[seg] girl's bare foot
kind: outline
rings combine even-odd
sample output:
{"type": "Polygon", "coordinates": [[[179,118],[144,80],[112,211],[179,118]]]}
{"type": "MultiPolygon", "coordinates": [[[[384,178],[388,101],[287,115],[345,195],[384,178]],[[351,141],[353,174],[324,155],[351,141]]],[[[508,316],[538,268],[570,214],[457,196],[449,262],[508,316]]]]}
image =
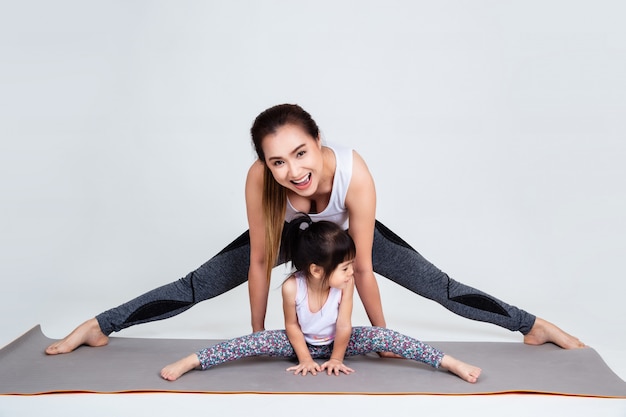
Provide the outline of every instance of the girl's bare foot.
{"type": "Polygon", "coordinates": [[[587,346],[577,338],[565,332],[553,324],[541,318],[537,317],[535,322],[530,332],[524,336],[524,343],[531,345],[540,345],[550,342],[562,348],[567,349],[583,348],[587,346]]]}
{"type": "Polygon", "coordinates": [[[67,336],[63,339],[54,343],[46,348],[45,352],[50,355],[54,355],[71,352],[81,345],[86,345],[94,347],[104,346],[104,345],[108,344],[108,336],[103,334],[96,319],[92,318],[79,326],[67,336]]]}
{"type": "Polygon", "coordinates": [[[162,378],[169,381],[174,381],[187,372],[191,370],[200,366],[200,362],[196,354],[192,354],[184,358],[163,368],[160,373],[162,378]]]}
{"type": "Polygon", "coordinates": [[[440,363],[440,367],[449,371],[453,373],[461,378],[466,381],[472,383],[476,382],[481,373],[481,369],[472,365],[470,365],[448,355],[444,355],[440,363]]]}

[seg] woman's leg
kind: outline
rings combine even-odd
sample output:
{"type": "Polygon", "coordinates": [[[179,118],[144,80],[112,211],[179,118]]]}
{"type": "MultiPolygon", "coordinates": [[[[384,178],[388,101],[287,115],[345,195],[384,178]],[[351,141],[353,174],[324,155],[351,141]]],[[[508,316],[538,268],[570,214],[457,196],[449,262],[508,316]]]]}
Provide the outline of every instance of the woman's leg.
{"type": "Polygon", "coordinates": [[[116,331],[138,324],[172,317],[188,309],[199,302],[219,295],[243,283],[247,280],[249,265],[249,233],[245,232],[220,252],[196,270],[181,279],[148,292],[132,300],[117,307],[104,312],[77,327],[72,333],[62,340],[51,345],[45,351],[49,354],[67,353],[84,344],[95,346],[105,345],[108,341],[108,336],[111,332],[116,331]]]}
{"type": "Polygon", "coordinates": [[[107,335],[111,333],[137,324],[164,319],[174,316],[188,309],[197,303],[214,297],[232,289],[246,281],[249,267],[249,233],[245,232],[215,256],[197,269],[179,280],[150,291],[128,302],[99,314],[96,318],[103,333],[107,335]]]}
{"type": "Polygon", "coordinates": [[[525,335],[529,333],[535,322],[535,316],[475,289],[453,280],[424,258],[414,249],[381,223],[376,221],[373,250],[373,265],[374,271],[418,294],[435,301],[456,314],[471,319],[495,324],[513,331],[519,331],[525,335]]]}

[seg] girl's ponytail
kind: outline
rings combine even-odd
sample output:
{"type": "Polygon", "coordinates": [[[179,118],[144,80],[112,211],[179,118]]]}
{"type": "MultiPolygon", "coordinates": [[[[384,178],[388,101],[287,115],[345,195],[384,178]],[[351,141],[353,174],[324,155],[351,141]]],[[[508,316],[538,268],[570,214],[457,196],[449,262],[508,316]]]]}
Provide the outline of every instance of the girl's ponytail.
{"type": "MultiPolygon", "coordinates": [[[[302,260],[299,258],[302,258],[301,253],[307,251],[301,251],[302,246],[308,246],[303,237],[303,234],[308,233],[309,229],[313,222],[311,218],[307,215],[302,213],[286,225],[286,227],[281,246],[282,258],[285,262],[291,262],[301,267],[302,260]]],[[[309,257],[312,254],[308,253],[309,257]]]]}

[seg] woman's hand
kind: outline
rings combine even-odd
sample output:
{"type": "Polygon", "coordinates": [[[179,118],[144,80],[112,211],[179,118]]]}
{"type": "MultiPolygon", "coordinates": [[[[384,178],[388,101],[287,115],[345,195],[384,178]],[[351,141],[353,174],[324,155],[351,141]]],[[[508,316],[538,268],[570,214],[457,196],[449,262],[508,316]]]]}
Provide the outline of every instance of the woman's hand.
{"type": "Polygon", "coordinates": [[[321,370],[326,370],[328,375],[335,374],[333,375],[338,375],[341,373],[348,375],[354,372],[354,370],[348,367],[341,361],[337,359],[330,359],[321,366],[321,370]]]}
{"type": "Polygon", "coordinates": [[[300,374],[305,377],[307,373],[311,373],[313,375],[317,375],[317,372],[319,372],[323,369],[316,362],[311,359],[306,361],[300,362],[298,365],[287,368],[286,371],[293,371],[295,376],[296,375],[300,374]]]}

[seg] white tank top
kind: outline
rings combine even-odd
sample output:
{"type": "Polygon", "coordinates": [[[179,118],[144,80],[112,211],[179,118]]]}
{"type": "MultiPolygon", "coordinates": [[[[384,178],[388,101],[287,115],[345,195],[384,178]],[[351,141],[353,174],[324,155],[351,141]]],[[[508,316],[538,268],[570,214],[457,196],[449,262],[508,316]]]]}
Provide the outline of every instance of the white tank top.
{"type": "Polygon", "coordinates": [[[295,275],[297,287],[296,298],[296,311],[299,325],[304,335],[306,342],[312,345],[328,345],[334,341],[340,301],[342,296],[342,290],[331,287],[326,302],[318,312],[312,313],[309,308],[306,276],[299,270],[295,275]]]}
{"type": "MultiPolygon", "coordinates": [[[[351,181],[353,162],[353,152],[350,148],[326,146],[335,153],[336,164],[330,200],[327,206],[322,212],[309,215],[313,221],[327,220],[340,225],[344,230],[348,230],[349,224],[348,213],[345,204],[346,195],[351,181]]],[[[291,204],[288,198],[287,203],[285,219],[288,223],[300,214],[291,204]]]]}

